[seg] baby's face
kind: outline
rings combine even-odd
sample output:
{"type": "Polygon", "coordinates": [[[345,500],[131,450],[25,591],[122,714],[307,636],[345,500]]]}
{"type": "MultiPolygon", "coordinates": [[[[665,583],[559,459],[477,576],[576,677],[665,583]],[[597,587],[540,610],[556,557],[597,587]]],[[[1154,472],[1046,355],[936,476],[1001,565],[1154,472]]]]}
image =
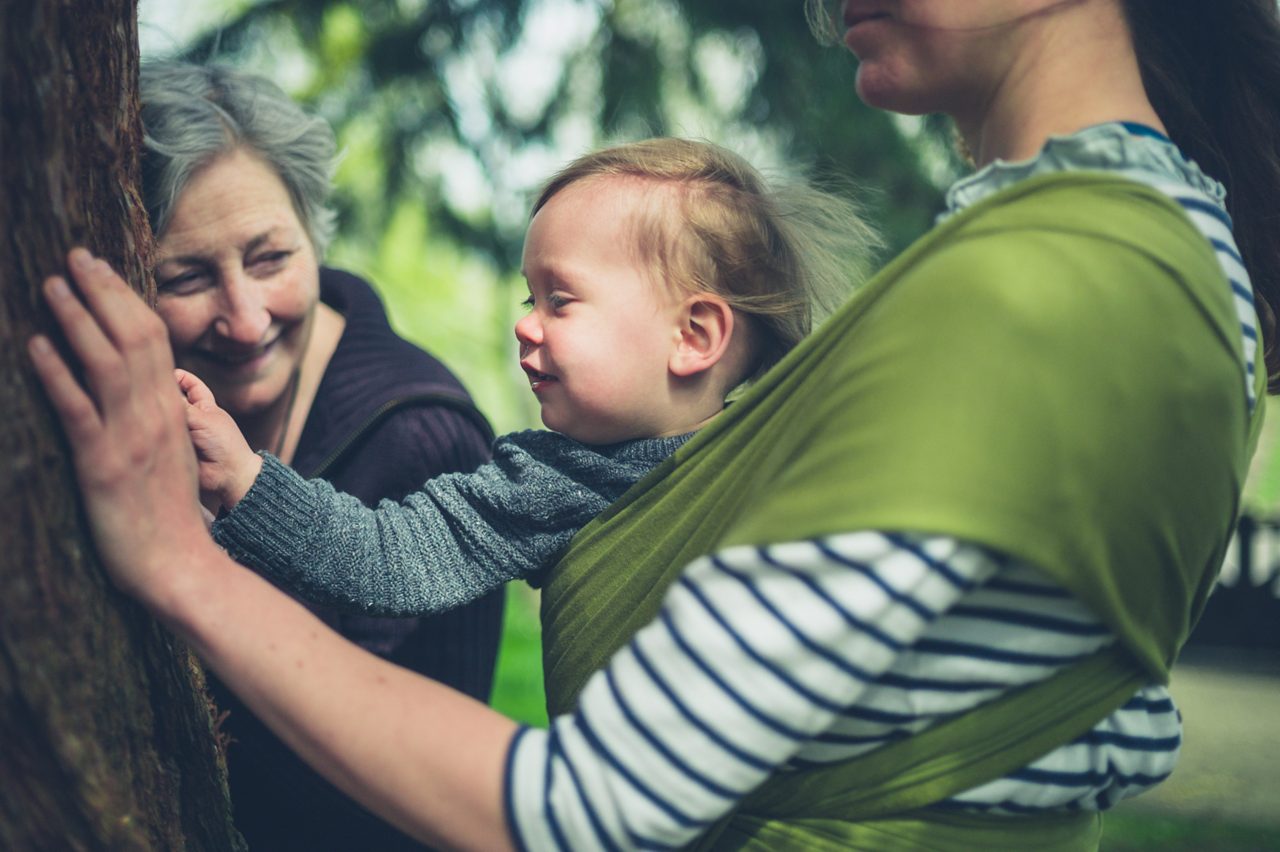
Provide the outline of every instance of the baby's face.
{"type": "Polygon", "coordinates": [[[672,422],[682,422],[671,401],[669,358],[679,340],[680,299],[652,279],[654,272],[639,262],[633,214],[644,193],[636,181],[614,178],[594,178],[573,183],[553,196],[533,218],[524,245],[523,270],[530,292],[530,312],[515,325],[522,366],[539,401],[544,425],[585,443],[604,444],[667,433],[672,422]]]}

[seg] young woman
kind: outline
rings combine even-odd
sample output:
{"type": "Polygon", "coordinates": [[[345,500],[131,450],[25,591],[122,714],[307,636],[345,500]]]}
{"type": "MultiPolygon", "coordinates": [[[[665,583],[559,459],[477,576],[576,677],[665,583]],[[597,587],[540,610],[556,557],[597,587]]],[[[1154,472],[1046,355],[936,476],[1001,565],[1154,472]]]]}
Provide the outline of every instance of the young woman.
{"type": "Polygon", "coordinates": [[[89,313],[53,278],[49,298],[90,375],[91,398],[39,340],[32,355],[68,429],[98,542],[117,583],[146,602],[322,771],[381,813],[438,844],[479,848],[680,846],[702,841],[734,848],[1093,848],[1103,809],[1171,772],[1179,743],[1178,719],[1162,683],[1223,556],[1258,421],[1269,325],[1277,246],[1264,226],[1277,189],[1276,8],[1269,0],[1233,0],[1197,16],[1189,4],[1123,4],[1117,0],[856,1],[843,6],[844,41],[860,58],[857,87],[866,101],[891,110],[952,114],[981,170],[951,191],[949,216],[717,419],[577,538],[548,588],[550,700],[564,712],[547,731],[523,730],[447,690],[361,655],[201,542],[189,504],[193,465],[163,346],[132,331],[135,299],[83,253],[71,258],[89,313]],[[352,717],[380,720],[355,741],[333,736],[352,717]],[[1205,53],[1182,82],[1166,63],[1205,53]],[[1209,178],[1177,149],[1178,143],[1212,164],[1209,178]],[[1219,181],[1247,169],[1247,180],[1228,185],[1229,215],[1219,181]]]}

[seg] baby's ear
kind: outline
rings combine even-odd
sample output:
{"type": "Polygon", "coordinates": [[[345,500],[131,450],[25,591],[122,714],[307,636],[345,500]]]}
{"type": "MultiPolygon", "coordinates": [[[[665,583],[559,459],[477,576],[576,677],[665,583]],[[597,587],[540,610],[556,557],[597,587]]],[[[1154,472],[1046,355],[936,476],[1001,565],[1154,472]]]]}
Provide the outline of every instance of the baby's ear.
{"type": "Polygon", "coordinates": [[[678,339],[669,359],[669,369],[673,375],[684,377],[692,376],[712,368],[722,359],[728,350],[734,331],[735,318],[733,310],[723,298],[713,294],[702,293],[690,296],[682,303],[679,315],[678,339]]]}

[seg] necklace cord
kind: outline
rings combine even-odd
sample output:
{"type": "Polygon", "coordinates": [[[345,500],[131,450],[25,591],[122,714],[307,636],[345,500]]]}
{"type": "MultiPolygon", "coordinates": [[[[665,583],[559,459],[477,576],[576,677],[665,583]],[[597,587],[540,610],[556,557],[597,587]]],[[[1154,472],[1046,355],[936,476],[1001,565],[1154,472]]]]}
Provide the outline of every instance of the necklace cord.
{"type": "Polygon", "coordinates": [[[288,434],[290,422],[299,391],[300,379],[300,365],[293,370],[290,381],[289,395],[282,422],[279,436],[272,454],[278,458],[282,458],[282,453],[288,434]]]}

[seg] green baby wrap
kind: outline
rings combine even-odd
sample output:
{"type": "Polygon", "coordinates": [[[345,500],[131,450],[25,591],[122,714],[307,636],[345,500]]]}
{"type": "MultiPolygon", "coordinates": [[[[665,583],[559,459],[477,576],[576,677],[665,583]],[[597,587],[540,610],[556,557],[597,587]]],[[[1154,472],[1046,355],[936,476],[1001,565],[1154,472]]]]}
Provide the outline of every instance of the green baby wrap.
{"type": "Polygon", "coordinates": [[[735,545],[794,541],[859,530],[910,531],[956,536],[1039,567],[1091,608],[1120,640],[1114,649],[930,731],[826,770],[775,775],[710,835],[717,848],[824,848],[902,848],[1044,843],[1066,849],[1097,846],[1097,816],[1027,819],[942,816],[921,807],[1004,774],[1086,730],[1148,682],[1163,682],[1210,589],[1229,539],[1263,406],[1249,419],[1240,376],[1240,335],[1229,288],[1211,248],[1174,202],[1140,184],[1099,173],[1076,172],[1029,179],[956,215],[911,247],[729,409],[577,535],[543,591],[544,666],[550,712],[570,711],[587,679],[657,613],[669,583],[695,558],[735,545]]]}

